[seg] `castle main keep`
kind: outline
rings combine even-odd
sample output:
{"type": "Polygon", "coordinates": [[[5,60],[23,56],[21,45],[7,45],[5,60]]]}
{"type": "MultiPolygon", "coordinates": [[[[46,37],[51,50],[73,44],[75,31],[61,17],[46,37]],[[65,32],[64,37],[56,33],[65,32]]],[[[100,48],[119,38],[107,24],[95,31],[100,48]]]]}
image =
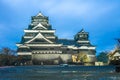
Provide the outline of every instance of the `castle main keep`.
{"type": "Polygon", "coordinates": [[[33,64],[40,64],[38,65],[47,64],[55,64],[72,63],[89,63],[94,64],[95,60],[96,47],[91,44],[89,40],[89,33],[84,31],[84,29],[82,29],[75,35],[73,40],[65,39],[58,39],[56,35],[55,37],[55,31],[49,23],[48,17],[44,16],[42,13],[38,13],[36,16],[32,16],[31,18],[31,22],[28,27],[28,28],[24,30],[25,33],[20,42],[16,44],[18,48],[17,51],[18,56],[22,56],[27,59],[30,60],[32,60],[33,64]]]}

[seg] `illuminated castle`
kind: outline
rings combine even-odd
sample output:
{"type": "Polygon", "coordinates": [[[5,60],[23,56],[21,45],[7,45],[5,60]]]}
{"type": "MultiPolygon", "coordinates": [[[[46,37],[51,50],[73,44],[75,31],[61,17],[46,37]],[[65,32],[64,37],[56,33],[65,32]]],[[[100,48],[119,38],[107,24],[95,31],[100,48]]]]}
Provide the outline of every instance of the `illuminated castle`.
{"type": "Polygon", "coordinates": [[[20,56],[22,56],[30,60],[32,60],[33,64],[53,64],[70,63],[76,63],[85,62],[94,64],[95,60],[95,55],[96,51],[95,49],[96,47],[92,45],[91,44],[89,40],[89,33],[84,31],[83,29],[75,35],[73,40],[65,39],[58,39],[56,35],[55,37],[55,31],[49,23],[48,17],[44,16],[42,13],[38,13],[36,16],[32,16],[31,23],[28,27],[28,28],[24,30],[25,33],[21,40],[21,42],[16,44],[18,48],[17,53],[20,56]]]}

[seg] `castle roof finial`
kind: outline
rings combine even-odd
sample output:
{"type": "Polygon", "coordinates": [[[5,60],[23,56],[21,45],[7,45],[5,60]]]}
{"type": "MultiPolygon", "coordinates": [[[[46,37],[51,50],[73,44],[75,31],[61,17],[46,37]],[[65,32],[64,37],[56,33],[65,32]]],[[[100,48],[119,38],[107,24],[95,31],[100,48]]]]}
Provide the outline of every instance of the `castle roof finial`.
{"type": "Polygon", "coordinates": [[[85,28],[82,28],[79,33],[84,32],[85,32],[84,29],[85,28]]]}
{"type": "Polygon", "coordinates": [[[36,15],[38,16],[43,16],[43,15],[40,10],[38,14],[36,15]]]}

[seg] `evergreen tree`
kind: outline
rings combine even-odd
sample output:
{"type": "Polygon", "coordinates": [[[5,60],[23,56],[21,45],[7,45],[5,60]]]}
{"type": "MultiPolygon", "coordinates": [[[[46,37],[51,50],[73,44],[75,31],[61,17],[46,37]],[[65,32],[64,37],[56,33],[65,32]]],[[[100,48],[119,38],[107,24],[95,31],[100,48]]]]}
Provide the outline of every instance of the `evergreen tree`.
{"type": "Polygon", "coordinates": [[[97,61],[98,61],[106,63],[108,62],[108,55],[107,57],[108,52],[101,52],[97,57],[97,61]]]}

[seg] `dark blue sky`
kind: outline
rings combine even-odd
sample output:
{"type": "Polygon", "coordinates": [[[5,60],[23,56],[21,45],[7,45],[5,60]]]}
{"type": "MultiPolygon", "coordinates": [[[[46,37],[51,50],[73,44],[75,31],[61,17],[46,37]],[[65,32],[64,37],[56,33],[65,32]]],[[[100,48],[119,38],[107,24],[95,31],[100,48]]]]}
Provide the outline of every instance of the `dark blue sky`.
{"type": "Polygon", "coordinates": [[[92,44],[97,46],[97,52],[108,50],[108,51],[114,48],[116,43],[115,38],[120,38],[120,0],[87,0],[89,1],[85,0],[0,0],[0,47],[9,47],[13,49],[16,49],[16,47],[15,43],[20,42],[21,38],[21,36],[25,33],[22,31],[26,28],[27,28],[31,21],[31,16],[32,16],[36,15],[40,10],[44,15],[49,16],[50,24],[52,25],[53,29],[56,29],[56,35],[60,38],[64,38],[73,39],[73,36],[79,31],[83,28],[88,32],[90,33],[90,40],[92,44]]]}

